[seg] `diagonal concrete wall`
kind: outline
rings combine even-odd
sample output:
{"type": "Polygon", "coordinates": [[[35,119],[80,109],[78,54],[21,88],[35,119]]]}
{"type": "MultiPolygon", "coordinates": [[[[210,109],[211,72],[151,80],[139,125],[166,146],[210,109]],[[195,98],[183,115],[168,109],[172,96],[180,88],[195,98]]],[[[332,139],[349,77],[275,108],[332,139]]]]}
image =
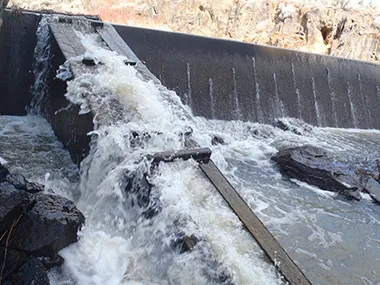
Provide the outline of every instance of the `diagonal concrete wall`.
{"type": "Polygon", "coordinates": [[[296,117],[314,125],[350,128],[380,128],[379,116],[380,112],[380,66],[372,63],[300,52],[230,41],[123,26],[114,26],[121,36],[141,60],[145,61],[147,66],[167,87],[176,91],[186,103],[190,104],[195,114],[209,118],[229,120],[234,119],[267,123],[272,123],[274,118],[283,116],[296,117]]]}

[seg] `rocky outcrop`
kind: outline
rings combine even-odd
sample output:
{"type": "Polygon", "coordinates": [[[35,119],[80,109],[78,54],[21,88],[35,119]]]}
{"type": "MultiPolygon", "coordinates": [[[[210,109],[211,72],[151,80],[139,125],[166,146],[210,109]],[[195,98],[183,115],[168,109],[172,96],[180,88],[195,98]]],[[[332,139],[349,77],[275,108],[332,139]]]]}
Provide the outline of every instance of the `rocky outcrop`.
{"type": "Polygon", "coordinates": [[[47,270],[62,263],[62,258],[58,256],[58,251],[77,241],[77,232],[84,222],[84,217],[71,201],[63,197],[43,193],[44,186],[29,182],[21,175],[12,174],[0,163],[0,265],[3,269],[0,278],[0,284],[50,284],[47,275],[47,270]]]}
{"type": "Polygon", "coordinates": [[[346,164],[337,162],[327,155],[327,153],[322,149],[310,146],[297,147],[281,150],[271,159],[276,163],[282,173],[290,178],[294,178],[307,183],[318,187],[324,190],[337,192],[339,196],[352,200],[360,200],[361,196],[359,192],[365,192],[369,193],[373,200],[378,203],[380,202],[380,191],[379,174],[375,174],[370,171],[365,171],[361,169],[354,170],[354,168],[346,164]]]}
{"type": "Polygon", "coordinates": [[[259,44],[264,44],[279,47],[293,49],[376,62],[380,62],[380,26],[379,7],[362,4],[358,4],[354,1],[338,1],[326,0],[310,2],[304,1],[276,0],[221,0],[217,1],[205,0],[182,0],[178,1],[166,0],[157,1],[149,0],[133,0],[129,1],[113,0],[100,1],[92,0],[40,1],[33,0],[29,1],[11,0],[11,5],[34,10],[48,9],[74,13],[86,13],[99,14],[103,20],[127,24],[222,38],[226,38],[259,44]]]}

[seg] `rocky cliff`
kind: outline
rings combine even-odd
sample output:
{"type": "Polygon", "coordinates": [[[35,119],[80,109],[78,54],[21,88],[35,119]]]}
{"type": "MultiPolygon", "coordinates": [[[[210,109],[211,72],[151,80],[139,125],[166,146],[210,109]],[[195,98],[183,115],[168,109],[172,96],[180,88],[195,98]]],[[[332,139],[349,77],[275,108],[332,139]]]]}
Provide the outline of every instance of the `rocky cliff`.
{"type": "Polygon", "coordinates": [[[323,0],[318,3],[309,3],[303,0],[288,1],[284,0],[137,0],[124,1],[120,0],[100,0],[30,1],[11,0],[9,4],[34,10],[43,9],[49,9],[77,13],[92,13],[99,14],[103,20],[107,21],[195,34],[199,35],[226,38],[253,43],[326,54],[348,58],[379,62],[380,58],[380,15],[378,7],[359,1],[335,0],[323,0]]]}

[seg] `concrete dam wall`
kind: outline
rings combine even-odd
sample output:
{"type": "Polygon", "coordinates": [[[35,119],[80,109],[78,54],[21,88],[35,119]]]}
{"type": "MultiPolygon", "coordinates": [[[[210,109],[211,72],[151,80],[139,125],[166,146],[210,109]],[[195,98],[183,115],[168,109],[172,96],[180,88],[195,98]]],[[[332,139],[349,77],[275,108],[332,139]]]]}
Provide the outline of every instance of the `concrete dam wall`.
{"type": "MultiPolygon", "coordinates": [[[[217,119],[230,120],[236,119],[264,123],[272,123],[276,117],[296,117],[314,125],[349,128],[380,128],[378,117],[380,113],[380,66],[375,64],[333,57],[299,52],[237,42],[125,26],[115,25],[116,30],[136,54],[161,81],[164,85],[173,90],[191,107],[196,115],[217,119]]],[[[31,101],[30,87],[34,80],[32,72],[33,51],[36,43],[36,31],[40,16],[30,13],[20,15],[6,15],[3,30],[0,35],[0,114],[21,115],[25,113],[25,108],[31,101]]],[[[53,60],[57,61],[61,55],[55,55],[53,60]]]]}
{"type": "Polygon", "coordinates": [[[161,81],[165,86],[176,91],[186,103],[190,105],[196,115],[217,119],[230,120],[238,119],[264,123],[272,123],[274,118],[283,116],[299,118],[314,125],[349,128],[380,128],[378,117],[380,113],[380,66],[372,63],[307,53],[237,42],[189,35],[116,25],[116,30],[136,54],[161,81]]]}

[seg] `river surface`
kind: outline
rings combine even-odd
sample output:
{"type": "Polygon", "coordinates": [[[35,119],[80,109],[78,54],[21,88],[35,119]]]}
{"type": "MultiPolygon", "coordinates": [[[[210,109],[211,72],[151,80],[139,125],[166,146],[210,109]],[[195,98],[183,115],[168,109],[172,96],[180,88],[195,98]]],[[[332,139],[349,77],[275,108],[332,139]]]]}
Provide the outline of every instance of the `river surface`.
{"type": "Polygon", "coordinates": [[[176,94],[153,81],[148,81],[132,67],[124,64],[124,58],[103,48],[95,35],[81,36],[88,54],[100,61],[99,74],[85,74],[68,83],[67,99],[82,106],[81,113],[91,112],[95,114],[95,129],[91,134],[93,142],[89,156],[82,162],[80,172],[56,138],[48,123],[39,116],[14,117],[0,116],[0,157],[12,170],[23,174],[29,179],[44,183],[47,191],[63,195],[72,199],[86,216],[86,226],[80,231],[80,241],[59,252],[66,260],[61,269],[54,269],[49,273],[53,285],[74,284],[84,285],[155,284],[182,285],[197,284],[284,284],[282,279],[238,219],[199,169],[194,161],[167,163],[152,169],[147,154],[184,148],[186,136],[190,136],[202,146],[212,148],[212,158],[245,200],[283,246],[313,284],[379,284],[380,276],[380,207],[363,194],[363,200],[350,202],[337,199],[333,194],[297,181],[284,179],[270,159],[279,149],[307,144],[324,148],[338,161],[357,166],[373,166],[375,159],[380,157],[380,132],[376,130],[350,130],[313,127],[295,119],[284,119],[298,130],[300,134],[283,131],[269,125],[236,121],[215,121],[193,116],[190,109],[182,103],[176,94]],[[137,202],[141,197],[138,192],[130,193],[125,190],[131,177],[146,178],[152,186],[143,207],[137,202]],[[174,244],[182,236],[195,236],[199,241],[192,251],[183,252],[174,244]],[[212,139],[216,136],[224,140],[225,144],[212,145],[212,139]],[[146,215],[148,209],[154,210],[154,215],[146,215]]]}

